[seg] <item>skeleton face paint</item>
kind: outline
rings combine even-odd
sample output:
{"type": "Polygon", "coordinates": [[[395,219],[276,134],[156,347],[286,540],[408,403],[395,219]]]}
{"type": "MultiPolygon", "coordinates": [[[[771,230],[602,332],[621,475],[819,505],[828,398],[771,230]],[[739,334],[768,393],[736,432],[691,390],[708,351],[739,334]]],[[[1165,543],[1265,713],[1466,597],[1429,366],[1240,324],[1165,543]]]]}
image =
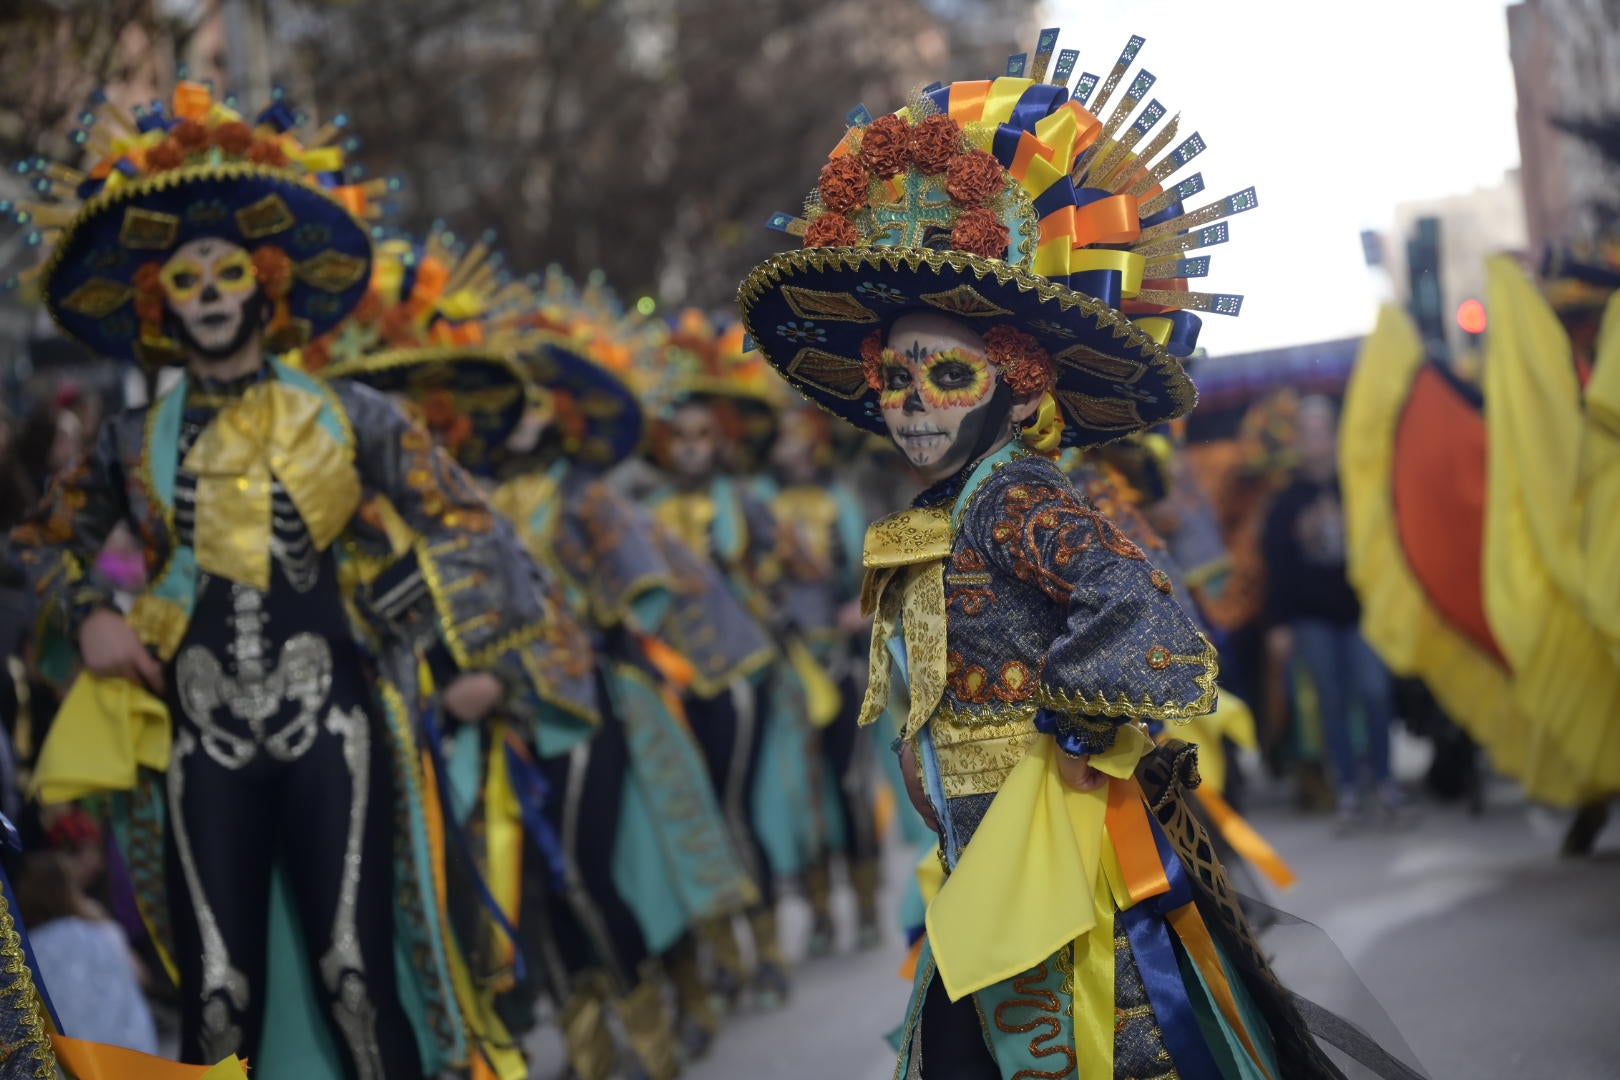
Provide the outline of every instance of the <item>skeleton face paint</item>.
{"type": "Polygon", "coordinates": [[[961,321],[931,314],[902,316],[890,331],[882,356],[880,402],[891,438],[919,474],[929,483],[946,479],[963,467],[982,440],[1000,375],[985,357],[985,342],[961,321]]]}
{"type": "Polygon", "coordinates": [[[690,402],[678,406],[669,422],[669,434],[666,466],[679,480],[694,481],[705,479],[715,472],[718,466],[722,444],[722,433],[713,409],[700,402],[690,402]]]}
{"type": "Polygon", "coordinates": [[[259,292],[249,251],[235,244],[216,238],[200,238],[179,247],[164,265],[159,275],[169,311],[179,325],[182,340],[208,359],[222,359],[237,352],[250,334],[258,330],[257,320],[251,317],[259,306],[252,302],[259,292]]]}

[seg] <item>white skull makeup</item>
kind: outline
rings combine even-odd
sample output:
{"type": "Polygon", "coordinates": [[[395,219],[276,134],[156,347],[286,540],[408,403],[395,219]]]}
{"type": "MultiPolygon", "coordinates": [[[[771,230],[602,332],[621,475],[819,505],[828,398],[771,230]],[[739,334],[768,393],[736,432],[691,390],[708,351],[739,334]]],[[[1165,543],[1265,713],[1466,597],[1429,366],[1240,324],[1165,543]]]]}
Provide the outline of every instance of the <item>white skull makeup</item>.
{"type": "Polygon", "coordinates": [[[719,467],[724,437],[714,409],[703,402],[686,402],[676,407],[669,421],[665,466],[676,478],[688,481],[707,480],[719,467]]]}
{"type": "Polygon", "coordinates": [[[968,463],[968,457],[980,443],[985,424],[992,422],[990,405],[999,381],[999,372],[986,358],[987,347],[983,339],[964,323],[945,316],[928,313],[902,316],[888,332],[881,369],[882,386],[879,401],[890,434],[898,448],[925,481],[932,483],[948,478],[968,463]]]}
{"type": "Polygon", "coordinates": [[[179,247],[161,268],[160,279],[168,309],[179,324],[181,342],[206,359],[223,359],[239,351],[250,335],[260,329],[252,315],[258,306],[252,302],[258,291],[251,254],[239,245],[217,238],[199,238],[179,247]]]}

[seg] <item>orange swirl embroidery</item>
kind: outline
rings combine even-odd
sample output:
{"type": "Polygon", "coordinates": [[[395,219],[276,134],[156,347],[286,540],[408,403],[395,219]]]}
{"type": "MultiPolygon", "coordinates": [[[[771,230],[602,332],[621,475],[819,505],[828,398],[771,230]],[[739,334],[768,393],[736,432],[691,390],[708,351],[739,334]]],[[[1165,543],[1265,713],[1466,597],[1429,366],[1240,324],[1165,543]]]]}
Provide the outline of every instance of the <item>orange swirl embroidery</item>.
{"type": "Polygon", "coordinates": [[[995,1008],[994,1019],[998,1029],[1009,1034],[1031,1034],[1029,1048],[1032,1058],[1039,1059],[1058,1056],[1063,1064],[1055,1071],[1020,1069],[1010,1080],[1061,1080],[1074,1075],[1077,1063],[1073,1046],[1065,1039],[1062,1018],[1063,1003],[1057,993],[1041,986],[1049,976],[1048,962],[1044,962],[1013,981],[1013,991],[1020,996],[1001,1003],[995,1008]],[[1025,1022],[1017,1024],[1003,1015],[1011,1009],[1032,1009],[1040,1013],[1025,1022]]]}

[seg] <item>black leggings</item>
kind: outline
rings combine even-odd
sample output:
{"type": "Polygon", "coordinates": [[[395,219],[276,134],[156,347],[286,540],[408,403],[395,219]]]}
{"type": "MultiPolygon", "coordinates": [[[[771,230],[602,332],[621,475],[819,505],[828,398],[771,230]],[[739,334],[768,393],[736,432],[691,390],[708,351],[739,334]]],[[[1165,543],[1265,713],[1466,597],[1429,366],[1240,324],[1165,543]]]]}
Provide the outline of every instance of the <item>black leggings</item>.
{"type": "Polygon", "coordinates": [[[873,859],[877,856],[878,846],[872,807],[872,756],[870,743],[861,732],[858,721],[862,700],[854,675],[846,675],[839,683],[841,710],[836,720],[822,731],[820,740],[822,755],[834,781],[832,788],[839,805],[842,828],[842,850],[851,864],[873,859]]]}
{"type": "Polygon", "coordinates": [[[739,680],[713,697],[703,698],[688,694],[684,702],[690,726],[703,754],[711,782],[739,854],[760,893],[764,908],[773,908],[777,895],[769,861],[753,823],[752,794],[758,778],[761,755],[761,719],[768,705],[768,694],[744,680],[739,680]]]}
{"type": "Polygon", "coordinates": [[[952,1003],[938,974],[929,982],[921,1017],[921,1075],[927,1080],[1000,1080],[1001,1072],[985,1041],[978,1011],[971,997],[952,1003]]]}
{"type": "MultiPolygon", "coordinates": [[[[613,874],[613,856],[629,762],[622,721],[606,706],[596,735],[564,756],[543,760],[542,767],[550,786],[545,813],[562,842],[573,880],[565,895],[546,897],[552,942],[568,976],[596,967],[605,967],[621,994],[634,987],[638,969],[649,954],[639,921],[618,890],[613,874]]],[[[604,685],[600,700],[609,701],[604,685]]]]}
{"type": "Polygon", "coordinates": [[[262,746],[249,762],[229,769],[208,753],[194,725],[178,722],[167,782],[169,825],[166,847],[166,876],[180,977],[181,1060],[209,1065],[232,1053],[256,1059],[263,1041],[271,867],[278,857],[293,895],[317,991],[321,993],[345,1076],[355,1080],[423,1076],[414,1034],[397,995],[393,943],[393,785],[387,732],[364,706],[340,709],[329,703],[320,715],[314,740],[296,761],[276,760],[262,746]]]}

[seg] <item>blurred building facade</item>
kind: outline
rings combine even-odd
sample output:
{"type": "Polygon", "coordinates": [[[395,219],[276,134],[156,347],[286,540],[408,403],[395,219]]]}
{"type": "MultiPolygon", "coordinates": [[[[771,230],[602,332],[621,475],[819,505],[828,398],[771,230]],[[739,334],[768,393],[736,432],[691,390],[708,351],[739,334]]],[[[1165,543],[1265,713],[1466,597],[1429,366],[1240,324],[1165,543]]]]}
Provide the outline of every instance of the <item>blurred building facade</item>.
{"type": "Polygon", "coordinates": [[[1523,175],[1521,183],[1528,242],[1533,249],[1595,239],[1602,231],[1613,228],[1620,213],[1614,153],[1620,152],[1620,4],[1612,0],[1525,0],[1507,9],[1511,55],[1518,97],[1518,124],[1523,175]],[[1567,130],[1568,122],[1592,132],[1599,142],[1607,141],[1611,149],[1607,156],[1591,139],[1576,137],[1567,130]]]}

